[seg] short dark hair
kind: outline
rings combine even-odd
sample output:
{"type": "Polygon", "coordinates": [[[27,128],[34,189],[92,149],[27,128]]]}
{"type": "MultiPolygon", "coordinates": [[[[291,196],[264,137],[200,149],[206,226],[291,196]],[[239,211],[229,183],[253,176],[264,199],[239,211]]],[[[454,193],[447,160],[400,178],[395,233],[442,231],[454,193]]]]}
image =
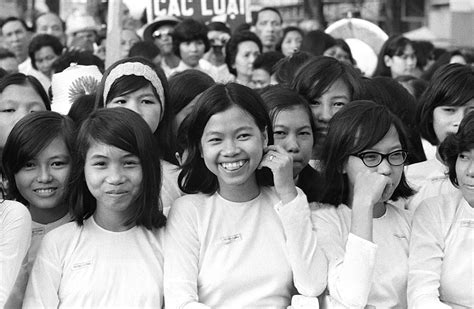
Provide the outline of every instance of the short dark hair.
{"type": "Polygon", "coordinates": [[[63,50],[63,46],[58,38],[54,36],[46,34],[38,34],[33,37],[30,43],[28,48],[28,52],[33,68],[37,70],[35,55],[36,52],[40,50],[44,47],[51,47],[53,51],[57,56],[61,55],[63,50]]]}
{"type": "MultiPolygon", "coordinates": [[[[273,138],[271,122],[261,97],[253,90],[245,86],[235,83],[229,83],[225,85],[221,84],[217,84],[206,90],[197,101],[195,107],[186,120],[186,150],[188,155],[182,165],[182,169],[178,178],[179,188],[186,193],[200,193],[211,194],[215,193],[218,188],[218,181],[216,176],[207,168],[201,155],[201,138],[205,127],[210,118],[214,115],[227,110],[233,106],[237,106],[247,112],[255,121],[259,129],[263,132],[267,132],[269,144],[273,144],[273,138]]],[[[268,174],[265,175],[265,169],[255,171],[259,185],[266,185],[270,179],[268,174]]]]}
{"type": "Polygon", "coordinates": [[[275,51],[270,51],[259,55],[255,60],[253,64],[254,71],[256,69],[262,69],[266,71],[270,76],[274,73],[274,69],[273,69],[275,65],[280,59],[284,58],[284,55],[279,52],[275,51]]]}
{"type": "Polygon", "coordinates": [[[417,105],[414,97],[400,84],[392,78],[383,76],[379,76],[371,79],[365,77],[361,81],[362,85],[361,92],[352,99],[355,100],[370,100],[378,104],[384,105],[395,115],[400,119],[404,126],[405,132],[407,133],[408,143],[406,150],[408,150],[407,164],[412,164],[426,160],[418,128],[415,118],[417,105]]]}
{"type": "MultiPolygon", "coordinates": [[[[162,118],[154,134],[159,144],[160,156],[168,162],[173,162],[175,159],[174,153],[170,153],[174,146],[175,141],[171,133],[172,131],[172,120],[171,103],[169,99],[169,86],[165,75],[162,69],[154,65],[151,61],[141,57],[132,57],[119,60],[113,64],[106,70],[98,87],[96,94],[95,108],[100,108],[105,107],[106,103],[115,97],[133,92],[151,84],[148,80],[141,76],[133,75],[124,75],[116,79],[111,86],[105,103],[103,97],[105,83],[111,71],[123,63],[138,62],[153,69],[161,83],[163,87],[164,97],[164,102],[160,101],[163,107],[162,112],[162,118]]],[[[152,90],[158,98],[155,87],[152,87],[152,90]]]]}
{"type": "Polygon", "coordinates": [[[352,66],[341,62],[334,58],[322,56],[320,56],[309,59],[296,73],[293,81],[290,87],[296,90],[307,99],[310,103],[317,98],[318,98],[335,82],[340,79],[347,85],[351,93],[351,97],[360,92],[361,83],[359,74],[352,66]]]}
{"type": "Polygon", "coordinates": [[[140,161],[143,176],[140,191],[133,208],[134,212],[129,215],[124,225],[132,224],[143,226],[148,229],[159,228],[165,225],[166,219],[161,210],[160,196],[161,184],[161,168],[160,161],[156,154],[158,147],[148,125],[136,112],[123,108],[113,108],[109,109],[100,109],[91,114],[81,125],[76,141],[76,147],[77,151],[74,157],[71,175],[67,190],[68,203],[75,221],[80,225],[96,211],[97,202],[88,189],[85,178],[84,167],[87,153],[93,143],[100,143],[116,147],[137,156],[140,161]]]}
{"type": "Polygon", "coordinates": [[[444,141],[440,144],[439,148],[439,152],[444,162],[448,168],[449,179],[456,188],[460,185],[457,180],[456,169],[456,162],[458,158],[459,154],[465,151],[469,151],[474,149],[474,113],[470,112],[465,116],[461,122],[457,133],[448,135],[444,141]]]}
{"type": "MultiPolygon", "coordinates": [[[[393,125],[398,133],[402,148],[406,150],[407,144],[407,139],[401,121],[384,106],[371,101],[360,101],[354,101],[346,105],[332,117],[329,123],[329,128],[322,157],[323,172],[325,181],[324,186],[322,202],[331,204],[336,206],[342,203],[347,205],[348,201],[349,187],[347,175],[342,172],[345,164],[350,155],[360,152],[376,144],[385,136],[393,125]]],[[[414,192],[407,182],[403,172],[401,179],[391,198],[393,200],[400,198],[406,198],[412,195],[414,192]]]]}
{"type": "Polygon", "coordinates": [[[8,137],[3,150],[2,161],[4,172],[9,184],[8,186],[7,199],[14,199],[26,205],[30,203],[22,196],[17,187],[15,179],[15,175],[24,167],[27,162],[33,159],[42,151],[54,140],[58,138],[62,139],[65,143],[71,158],[74,152],[74,125],[72,120],[67,117],[51,111],[40,111],[25,116],[16,123],[8,137]]]}
{"type": "Polygon", "coordinates": [[[470,100],[474,98],[474,69],[469,66],[458,64],[449,64],[442,67],[436,72],[422,96],[419,103],[416,117],[421,136],[434,145],[438,145],[440,143],[434,131],[433,124],[433,113],[434,109],[440,106],[461,106],[465,104],[470,100]]]}
{"type": "Polygon", "coordinates": [[[203,23],[193,19],[185,19],[179,23],[178,23],[174,29],[172,36],[173,40],[173,50],[176,55],[181,58],[180,54],[179,47],[181,43],[195,41],[200,40],[204,43],[205,47],[205,52],[209,51],[210,45],[207,35],[208,29],[203,23]]]}
{"type": "Polygon", "coordinates": [[[8,72],[5,70],[1,68],[0,69],[0,80],[7,75],[8,75],[8,72]]]}
{"type": "MultiPolygon", "coordinates": [[[[316,138],[315,131],[316,133],[316,127],[313,115],[310,106],[308,102],[303,96],[299,94],[294,90],[286,86],[282,85],[272,85],[264,88],[259,91],[261,97],[266,106],[268,112],[273,125],[278,115],[281,111],[291,109],[299,106],[303,108],[306,112],[309,118],[312,132],[313,132],[313,138],[316,138]]],[[[316,140],[313,141],[316,143],[316,140]]]]}
{"type": "Polygon", "coordinates": [[[259,16],[261,12],[267,11],[271,11],[275,13],[279,16],[280,20],[280,23],[283,23],[283,19],[281,14],[277,8],[273,7],[263,7],[256,13],[254,22],[253,23],[255,26],[258,22],[259,16]]]}
{"type": "Polygon", "coordinates": [[[230,35],[231,35],[231,31],[229,27],[224,23],[220,22],[209,22],[211,23],[207,24],[208,31],[218,31],[227,33],[230,35]]]}
{"type": "Polygon", "coordinates": [[[71,106],[69,110],[68,115],[74,122],[76,127],[79,128],[82,123],[95,109],[95,94],[84,94],[75,99],[71,106]]]}
{"type": "Polygon", "coordinates": [[[407,46],[411,46],[414,47],[413,42],[407,38],[400,35],[395,35],[397,36],[392,36],[387,39],[383,45],[379,53],[378,58],[377,65],[375,70],[372,76],[384,76],[391,77],[391,72],[390,68],[386,66],[384,57],[387,56],[391,57],[395,56],[399,56],[403,55],[404,51],[407,46]]]}
{"type": "Polygon", "coordinates": [[[44,89],[40,82],[34,77],[30,75],[26,75],[22,73],[13,73],[6,76],[0,80],[0,93],[2,93],[8,86],[13,85],[17,85],[31,87],[41,98],[45,106],[46,110],[51,110],[51,104],[47,94],[44,89]]]}
{"type": "Polygon", "coordinates": [[[160,50],[153,42],[147,41],[140,41],[138,42],[137,42],[130,48],[128,56],[131,57],[141,56],[149,60],[152,60],[159,55],[160,55],[160,50]]]}
{"type": "Polygon", "coordinates": [[[310,53],[299,51],[289,57],[285,57],[279,60],[274,66],[274,76],[277,82],[281,84],[290,85],[294,79],[296,73],[307,61],[313,57],[310,53]]]}
{"type": "MultiPolygon", "coordinates": [[[[0,30],[4,29],[3,28],[7,23],[17,21],[21,23],[25,30],[26,31],[28,32],[32,30],[29,28],[24,20],[18,17],[14,16],[9,16],[11,17],[7,17],[1,24],[0,22],[0,30]]],[[[2,32],[3,34],[3,31],[2,32]]]]}
{"type": "Polygon", "coordinates": [[[244,31],[234,33],[231,37],[229,41],[226,45],[225,54],[225,61],[229,70],[229,72],[235,75],[237,71],[233,67],[240,43],[248,41],[252,41],[256,43],[261,53],[263,48],[263,47],[261,42],[257,35],[251,31],[243,30],[244,31]]]}

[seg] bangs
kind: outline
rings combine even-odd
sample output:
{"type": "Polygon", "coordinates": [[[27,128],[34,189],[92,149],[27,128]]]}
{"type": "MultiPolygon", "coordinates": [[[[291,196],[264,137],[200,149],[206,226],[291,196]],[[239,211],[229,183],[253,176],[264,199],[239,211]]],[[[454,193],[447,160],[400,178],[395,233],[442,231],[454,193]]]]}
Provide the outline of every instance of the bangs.
{"type": "MultiPolygon", "coordinates": [[[[30,137],[20,141],[21,145],[17,145],[20,147],[13,147],[18,150],[16,157],[15,163],[13,169],[13,173],[16,174],[28,161],[32,160],[41,153],[44,149],[50,145],[53,140],[61,136],[63,134],[61,133],[56,134],[58,135],[42,134],[39,132],[39,136],[43,136],[40,143],[36,135],[36,138],[30,137]]],[[[41,132],[41,127],[37,129],[41,132]]],[[[67,150],[70,151],[70,149],[67,150]]]]}
{"type": "Polygon", "coordinates": [[[117,97],[127,95],[145,87],[150,86],[152,87],[153,92],[158,99],[159,97],[157,93],[156,94],[156,89],[152,86],[151,82],[142,76],[132,75],[124,75],[114,81],[109,92],[107,96],[106,103],[107,104],[113,99],[117,97]]]}

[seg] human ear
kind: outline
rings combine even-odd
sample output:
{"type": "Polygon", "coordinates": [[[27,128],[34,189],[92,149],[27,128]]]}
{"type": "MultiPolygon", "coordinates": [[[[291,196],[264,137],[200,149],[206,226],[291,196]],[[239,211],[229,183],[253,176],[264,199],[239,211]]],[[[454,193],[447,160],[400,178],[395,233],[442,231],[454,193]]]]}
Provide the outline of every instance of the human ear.
{"type": "Polygon", "coordinates": [[[390,56],[386,55],[385,55],[383,59],[385,64],[387,67],[391,67],[392,63],[392,58],[390,56]]]}
{"type": "Polygon", "coordinates": [[[263,147],[267,147],[268,145],[268,136],[267,127],[265,127],[262,133],[263,139],[263,147]]]}

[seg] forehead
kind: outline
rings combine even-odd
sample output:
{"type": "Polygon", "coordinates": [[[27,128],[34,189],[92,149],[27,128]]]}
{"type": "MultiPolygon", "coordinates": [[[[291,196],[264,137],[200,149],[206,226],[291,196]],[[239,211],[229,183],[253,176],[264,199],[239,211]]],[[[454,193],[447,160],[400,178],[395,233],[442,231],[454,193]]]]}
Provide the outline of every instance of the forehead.
{"type": "Polygon", "coordinates": [[[20,29],[26,31],[26,30],[23,25],[20,21],[14,20],[15,21],[10,21],[4,24],[2,28],[2,32],[6,33],[20,29]]]}
{"type": "Polygon", "coordinates": [[[223,111],[215,114],[210,117],[204,129],[203,135],[209,132],[218,132],[231,131],[241,127],[253,127],[257,128],[257,125],[254,119],[248,112],[237,106],[233,106],[223,111]]]}
{"type": "Polygon", "coordinates": [[[295,30],[294,30],[287,32],[285,35],[285,39],[302,38],[302,37],[301,33],[295,30]]]}
{"type": "Polygon", "coordinates": [[[266,21],[276,21],[281,22],[281,20],[278,14],[275,12],[271,10],[265,10],[258,13],[257,18],[257,22],[266,21]]]}
{"type": "Polygon", "coordinates": [[[259,51],[259,47],[258,46],[255,42],[251,41],[243,41],[238,44],[237,50],[238,52],[251,51],[259,51]]]}
{"type": "Polygon", "coordinates": [[[123,29],[121,33],[121,37],[124,38],[130,39],[134,38],[138,40],[140,40],[139,36],[133,31],[128,29],[123,29]]]}
{"type": "Polygon", "coordinates": [[[11,103],[24,104],[35,103],[39,103],[44,106],[42,99],[38,93],[34,90],[32,86],[19,85],[13,84],[15,85],[10,85],[5,88],[0,94],[0,104],[7,101],[11,103]],[[21,96],[17,95],[21,92],[21,96]]]}
{"type": "Polygon", "coordinates": [[[109,157],[120,157],[130,155],[134,155],[130,153],[129,152],[117,147],[101,142],[95,140],[91,140],[90,143],[89,147],[87,151],[86,157],[90,158],[92,156],[97,155],[109,157]]]}
{"type": "Polygon", "coordinates": [[[162,31],[166,30],[170,30],[174,29],[174,26],[170,24],[167,24],[163,25],[157,28],[156,30],[162,31]]]}
{"type": "Polygon", "coordinates": [[[310,120],[309,111],[301,105],[295,105],[281,110],[276,114],[274,124],[275,126],[279,125],[286,126],[294,126],[301,127],[310,126],[310,120]]]}
{"type": "Polygon", "coordinates": [[[53,14],[47,14],[40,16],[37,20],[37,25],[38,27],[46,25],[61,25],[62,27],[61,19],[60,21],[59,17],[53,14]]]}

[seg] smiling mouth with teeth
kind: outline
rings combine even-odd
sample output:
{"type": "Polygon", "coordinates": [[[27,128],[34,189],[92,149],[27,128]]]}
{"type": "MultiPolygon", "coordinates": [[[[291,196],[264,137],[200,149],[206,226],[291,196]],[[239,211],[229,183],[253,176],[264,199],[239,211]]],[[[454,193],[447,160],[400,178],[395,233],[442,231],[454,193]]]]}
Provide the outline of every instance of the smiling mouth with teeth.
{"type": "Polygon", "coordinates": [[[223,168],[227,170],[232,171],[236,170],[242,167],[246,162],[246,160],[239,160],[241,161],[232,162],[222,163],[220,164],[223,168]]]}
{"type": "Polygon", "coordinates": [[[54,188],[45,188],[41,189],[35,189],[34,191],[38,193],[50,193],[54,191],[56,189],[54,188]]]}

